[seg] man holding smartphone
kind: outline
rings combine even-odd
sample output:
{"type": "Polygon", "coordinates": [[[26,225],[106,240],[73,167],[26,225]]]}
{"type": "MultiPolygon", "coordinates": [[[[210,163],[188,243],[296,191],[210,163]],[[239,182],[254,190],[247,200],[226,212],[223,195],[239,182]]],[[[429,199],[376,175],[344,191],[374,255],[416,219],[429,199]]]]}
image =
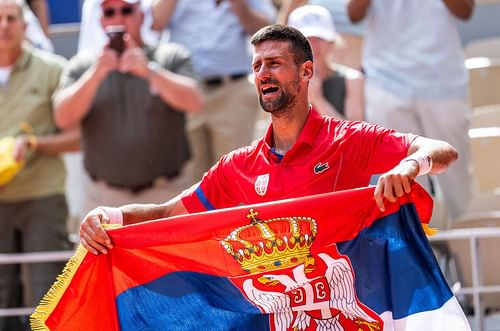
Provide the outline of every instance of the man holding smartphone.
{"type": "Polygon", "coordinates": [[[177,194],[181,185],[177,183],[181,166],[191,157],[184,128],[185,113],[199,111],[202,105],[202,97],[191,65],[189,52],[179,45],[165,44],[155,48],[146,45],[141,37],[140,29],[144,16],[138,0],[101,0],[101,25],[111,39],[97,58],[78,53],[70,62],[63,76],[61,85],[55,96],[55,121],[62,129],[81,124],[84,164],[87,174],[85,208],[89,210],[99,205],[120,205],[125,203],[162,201],[177,194]]]}

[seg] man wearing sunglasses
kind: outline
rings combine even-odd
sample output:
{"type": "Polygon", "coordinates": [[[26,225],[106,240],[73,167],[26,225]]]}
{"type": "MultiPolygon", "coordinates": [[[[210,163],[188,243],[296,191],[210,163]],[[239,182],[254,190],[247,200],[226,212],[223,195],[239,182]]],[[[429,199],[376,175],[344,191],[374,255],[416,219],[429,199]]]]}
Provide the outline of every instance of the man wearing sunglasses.
{"type": "Polygon", "coordinates": [[[117,205],[134,201],[160,201],[177,194],[183,185],[177,185],[180,169],[190,155],[184,128],[185,113],[198,111],[202,105],[202,95],[197,85],[187,49],[175,44],[163,44],[156,48],[149,46],[142,41],[140,30],[144,17],[138,0],[101,0],[101,26],[109,33],[110,39],[97,58],[81,53],[74,57],[63,75],[62,83],[55,97],[55,121],[62,128],[81,125],[84,165],[87,173],[85,189],[86,197],[85,208],[90,209],[103,204],[117,205]]]}

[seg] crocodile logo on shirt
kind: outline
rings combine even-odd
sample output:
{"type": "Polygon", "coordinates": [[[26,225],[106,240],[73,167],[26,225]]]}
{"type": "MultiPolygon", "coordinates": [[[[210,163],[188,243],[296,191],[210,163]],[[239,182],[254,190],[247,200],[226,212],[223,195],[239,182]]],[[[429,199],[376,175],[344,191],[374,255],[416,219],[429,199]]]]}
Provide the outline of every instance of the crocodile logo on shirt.
{"type": "Polygon", "coordinates": [[[329,166],[328,162],[324,163],[323,163],[319,162],[321,163],[316,164],[314,168],[314,173],[317,174],[321,173],[325,171],[329,168],[329,166]]]}

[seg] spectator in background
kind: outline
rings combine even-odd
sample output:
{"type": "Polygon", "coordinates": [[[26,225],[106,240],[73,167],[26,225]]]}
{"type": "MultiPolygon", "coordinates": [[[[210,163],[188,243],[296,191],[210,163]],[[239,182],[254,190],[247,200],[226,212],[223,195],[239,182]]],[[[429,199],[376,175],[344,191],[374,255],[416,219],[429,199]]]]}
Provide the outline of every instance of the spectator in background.
{"type": "Polygon", "coordinates": [[[202,95],[195,80],[188,51],[179,45],[166,43],[154,49],[144,43],[140,31],[144,16],[138,0],[101,0],[101,23],[104,28],[123,27],[126,32],[123,39],[117,38],[104,47],[97,58],[87,53],[79,53],[72,58],[63,76],[62,84],[55,97],[55,118],[58,125],[63,128],[81,124],[83,146],[84,166],[89,175],[86,181],[86,210],[103,204],[116,205],[139,201],[163,201],[179,193],[179,187],[176,183],[182,166],[190,155],[185,129],[185,112],[197,112],[202,107],[202,95]],[[116,46],[118,41],[124,45],[123,54],[116,46]]]}
{"type": "Polygon", "coordinates": [[[337,35],[336,41],[330,51],[329,57],[338,63],[361,71],[361,60],[363,41],[363,36],[365,28],[365,23],[352,24],[348,15],[346,5],[349,0],[283,0],[278,16],[277,23],[287,24],[288,16],[293,10],[305,4],[322,6],[329,11],[335,24],[337,35]]]}
{"type": "MultiPolygon", "coordinates": [[[[51,98],[58,84],[66,60],[61,57],[29,47],[23,47],[26,25],[22,13],[23,3],[17,0],[0,0],[0,139],[14,139],[13,147],[0,156],[24,166],[10,182],[4,182],[0,189],[0,254],[7,253],[62,250],[70,249],[66,229],[67,208],[64,193],[65,172],[63,163],[59,155],[63,152],[78,149],[79,136],[77,130],[59,133],[52,118],[53,111],[51,98]]],[[[32,296],[27,303],[23,303],[23,289],[19,265],[0,265],[0,308],[34,306],[46,292],[63,267],[63,263],[35,263],[27,266],[29,286],[32,296]]],[[[4,318],[0,317],[0,330],[24,330],[18,317],[4,318]]]]}
{"type": "Polygon", "coordinates": [[[374,198],[380,210],[385,210],[385,200],[395,202],[398,198],[411,191],[411,183],[419,174],[444,172],[457,157],[456,150],[446,142],[401,133],[364,122],[352,122],[319,115],[308,102],[308,86],[313,74],[313,53],[307,40],[297,29],[282,25],[272,25],[263,28],[253,35],[251,42],[254,47],[253,68],[255,85],[262,109],[271,114],[272,122],[264,136],[250,146],[243,147],[224,156],[207,173],[200,182],[173,199],[160,205],[130,205],[119,208],[99,208],[90,212],[81,223],[80,236],[83,246],[95,254],[106,253],[114,246],[101,224],[131,224],[178,215],[273,201],[366,186],[373,172],[386,172],[380,179],[374,191],[374,198]]]}
{"type": "Polygon", "coordinates": [[[298,29],[309,41],[313,50],[314,58],[314,75],[310,82],[309,89],[309,100],[318,112],[324,115],[355,121],[363,121],[364,105],[364,80],[361,72],[344,66],[332,63],[329,57],[329,51],[334,43],[336,36],[333,20],[328,10],[320,6],[306,5],[297,8],[290,13],[288,20],[288,24],[298,29]]]}
{"type": "MultiPolygon", "coordinates": [[[[105,33],[99,20],[101,16],[101,0],[83,0],[82,13],[77,51],[80,53],[85,52],[93,54],[99,54],[108,41],[108,38],[105,33]]],[[[152,30],[153,19],[152,17],[151,10],[152,0],[140,0],[141,8],[144,14],[144,21],[141,27],[141,37],[147,45],[158,46],[158,44],[162,38],[162,34],[152,30]]]]}
{"type": "Polygon", "coordinates": [[[31,7],[26,4],[23,5],[24,9],[24,20],[27,24],[25,33],[26,39],[36,47],[49,52],[53,52],[54,48],[52,42],[49,38],[49,33],[48,29],[49,23],[48,10],[47,5],[45,0],[35,0],[30,3],[33,7],[33,8],[37,10],[36,15],[34,13],[31,9],[31,7]]]}
{"type": "Polygon", "coordinates": [[[248,36],[274,20],[275,10],[270,0],[155,0],[153,4],[154,28],[162,30],[166,27],[170,30],[171,41],[179,43],[188,48],[192,53],[194,69],[201,79],[206,103],[201,113],[190,116],[188,124],[189,138],[193,153],[193,157],[186,168],[187,179],[192,183],[201,179],[202,175],[223,155],[234,149],[249,144],[252,140],[258,108],[258,102],[254,92],[254,86],[247,80],[251,59],[248,41],[248,36]]]}
{"type": "Polygon", "coordinates": [[[49,36],[50,14],[49,8],[47,0],[26,0],[26,2],[33,13],[36,17],[40,24],[41,29],[47,37],[49,36]]]}
{"type": "Polygon", "coordinates": [[[365,18],[368,24],[365,36],[363,66],[366,76],[365,98],[366,104],[365,112],[367,120],[396,130],[424,135],[433,138],[448,141],[456,147],[460,154],[460,160],[447,172],[436,178],[442,190],[449,214],[452,219],[463,213],[469,202],[472,195],[471,177],[469,168],[470,156],[467,133],[468,129],[469,109],[467,93],[468,79],[461,45],[456,24],[456,18],[466,19],[471,16],[475,0],[454,0],[432,1],[410,0],[401,1],[385,0],[350,0],[348,4],[348,12],[352,22],[358,22],[365,18]]]}

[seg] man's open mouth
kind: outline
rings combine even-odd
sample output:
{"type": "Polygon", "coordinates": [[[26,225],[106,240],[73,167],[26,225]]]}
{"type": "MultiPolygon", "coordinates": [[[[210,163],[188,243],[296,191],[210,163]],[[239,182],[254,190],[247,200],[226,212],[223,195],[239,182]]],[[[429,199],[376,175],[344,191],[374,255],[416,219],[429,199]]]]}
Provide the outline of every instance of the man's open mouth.
{"type": "Polygon", "coordinates": [[[266,87],[261,89],[262,94],[265,95],[271,94],[278,91],[280,89],[277,87],[266,87]]]}

